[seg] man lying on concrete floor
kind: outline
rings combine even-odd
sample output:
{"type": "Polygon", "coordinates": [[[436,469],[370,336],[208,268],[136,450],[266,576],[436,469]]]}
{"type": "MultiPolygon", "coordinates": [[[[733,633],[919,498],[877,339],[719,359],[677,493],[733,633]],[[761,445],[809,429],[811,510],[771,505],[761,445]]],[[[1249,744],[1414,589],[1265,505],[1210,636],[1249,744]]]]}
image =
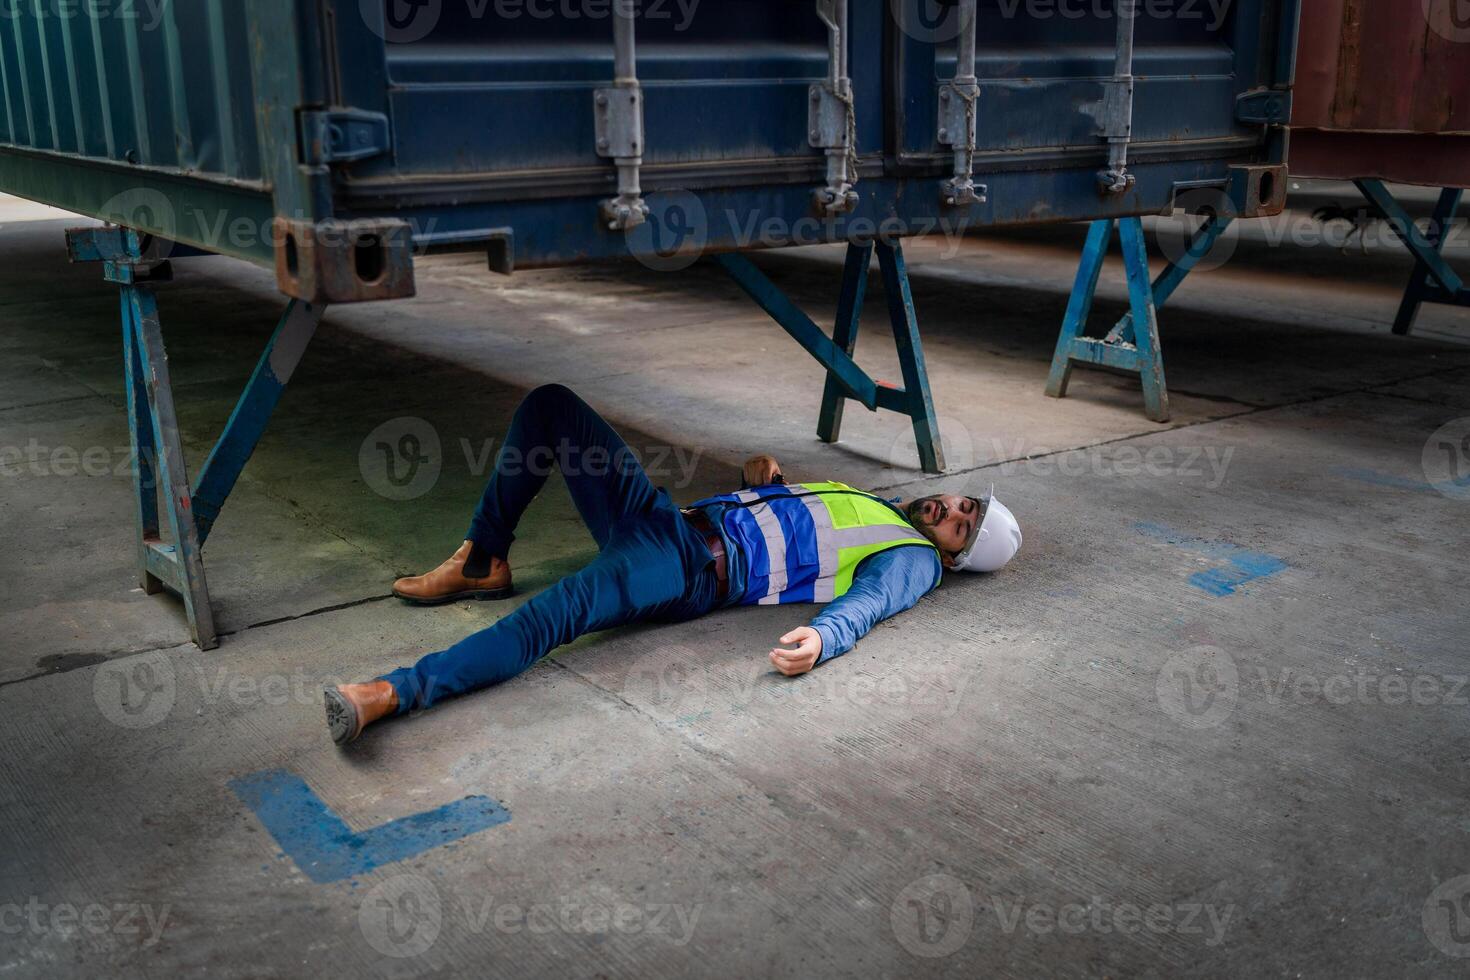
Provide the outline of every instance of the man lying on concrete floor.
{"type": "Polygon", "coordinates": [[[759,455],[744,465],[745,491],[708,498],[682,510],[650,482],[634,454],[608,423],[565,386],[547,385],[530,392],[516,412],[466,539],[454,555],[430,573],[395,581],[393,593],[410,603],[432,605],[463,599],[502,599],[512,594],[509,552],[520,519],[558,461],[575,504],[601,551],[583,570],[562,579],[498,622],[451,647],[373,681],[330,688],[325,692],[328,723],[334,742],[349,742],[374,721],[507,680],[580,635],[638,621],[684,622],[724,606],[805,602],[827,603],[811,623],[785,633],[768,657],[787,677],[802,674],[848,650],[878,622],[909,608],[940,583],[943,569],[992,572],[1006,564],[1022,545],[1021,531],[1009,510],[995,500],[941,494],[915,500],[904,509],[837,482],[787,485],[777,462],[759,455]]]}

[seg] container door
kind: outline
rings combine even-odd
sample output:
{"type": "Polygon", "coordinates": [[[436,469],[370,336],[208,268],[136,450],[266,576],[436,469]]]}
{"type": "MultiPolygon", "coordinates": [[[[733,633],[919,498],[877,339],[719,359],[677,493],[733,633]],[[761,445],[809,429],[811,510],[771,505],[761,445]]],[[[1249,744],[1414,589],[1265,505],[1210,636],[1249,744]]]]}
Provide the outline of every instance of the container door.
{"type": "MultiPolygon", "coordinates": [[[[1107,158],[1098,123],[1105,82],[1114,74],[1115,0],[979,0],[976,73],[980,87],[976,172],[1055,165],[1107,158]]],[[[1259,130],[1239,125],[1235,118],[1236,95],[1256,85],[1263,34],[1276,20],[1274,0],[1175,0],[1169,3],[1138,3],[1135,22],[1133,154],[1146,156],[1151,149],[1181,154],[1221,153],[1220,141],[1259,141],[1259,130]]],[[[897,83],[894,89],[895,163],[902,169],[943,168],[949,157],[938,141],[937,86],[954,77],[960,20],[956,4],[929,0],[892,0],[898,15],[893,41],[897,83]]]]}
{"type": "MultiPolygon", "coordinates": [[[[481,0],[477,2],[407,4],[386,0],[386,80],[394,143],[392,160],[369,161],[353,169],[354,176],[476,177],[478,186],[494,185],[512,194],[557,197],[589,193],[610,167],[596,147],[593,92],[613,79],[613,0],[481,0]]],[[[765,181],[807,169],[822,156],[808,145],[808,85],[827,74],[828,36],[812,2],[784,0],[643,0],[637,19],[637,72],[645,92],[645,172],[653,184],[676,175],[685,187],[708,181],[729,184],[733,176],[765,181]]]]}

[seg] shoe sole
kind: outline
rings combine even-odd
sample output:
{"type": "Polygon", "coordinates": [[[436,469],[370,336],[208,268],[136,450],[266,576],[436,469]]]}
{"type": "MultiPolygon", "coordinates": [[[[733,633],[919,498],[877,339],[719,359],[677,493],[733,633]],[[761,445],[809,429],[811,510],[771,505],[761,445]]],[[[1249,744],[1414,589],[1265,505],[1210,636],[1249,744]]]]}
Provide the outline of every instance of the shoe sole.
{"type": "Polygon", "coordinates": [[[333,741],[339,745],[345,744],[355,739],[362,731],[355,706],[337,690],[329,688],[324,691],[324,698],[327,724],[333,741]]]}
{"type": "Polygon", "coordinates": [[[392,594],[409,604],[420,606],[436,606],[464,600],[476,600],[483,601],[504,599],[512,596],[515,592],[511,586],[499,589],[466,591],[435,597],[421,597],[404,594],[395,589],[392,594]]]}

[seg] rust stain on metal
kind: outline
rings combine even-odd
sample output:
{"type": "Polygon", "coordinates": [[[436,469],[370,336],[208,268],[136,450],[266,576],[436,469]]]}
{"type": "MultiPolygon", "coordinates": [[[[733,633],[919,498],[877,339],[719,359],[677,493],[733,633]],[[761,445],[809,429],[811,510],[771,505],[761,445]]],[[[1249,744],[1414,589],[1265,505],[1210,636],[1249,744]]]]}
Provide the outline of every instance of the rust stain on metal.
{"type": "Polygon", "coordinates": [[[1333,93],[1331,113],[1334,125],[1344,128],[1351,128],[1358,109],[1357,97],[1360,73],[1362,66],[1361,34],[1362,24],[1359,0],[1344,0],[1341,16],[1336,77],[1336,83],[1333,93]]]}
{"type": "Polygon", "coordinates": [[[1400,0],[1304,0],[1293,124],[1305,128],[1367,132],[1470,134],[1470,44],[1452,40],[1453,21],[1436,28],[1433,18],[1447,15],[1448,6],[1400,0]]]}
{"type": "Polygon", "coordinates": [[[1303,176],[1370,176],[1366,173],[1347,173],[1348,161],[1380,160],[1374,176],[1458,186],[1470,177],[1470,161],[1463,150],[1470,133],[1470,43],[1455,40],[1463,26],[1451,18],[1456,1],[1424,3],[1420,0],[1303,0],[1292,124],[1300,138],[1293,138],[1292,171],[1303,176]]]}

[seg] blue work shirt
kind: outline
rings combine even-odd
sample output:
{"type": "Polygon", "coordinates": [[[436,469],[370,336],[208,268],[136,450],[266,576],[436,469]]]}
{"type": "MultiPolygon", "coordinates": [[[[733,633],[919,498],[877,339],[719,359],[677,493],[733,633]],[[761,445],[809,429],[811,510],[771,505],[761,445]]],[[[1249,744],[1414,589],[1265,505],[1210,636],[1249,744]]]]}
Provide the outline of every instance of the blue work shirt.
{"type": "MultiPolygon", "coordinates": [[[[943,567],[936,550],[925,547],[895,547],[867,557],[858,564],[849,590],[824,606],[810,624],[822,637],[822,652],[816,663],[820,664],[847,652],[876,624],[914,606],[923,596],[937,587],[942,579],[943,567]]],[[[712,527],[718,529],[726,549],[729,592],[724,605],[734,605],[743,598],[746,584],[746,558],[725,530],[723,517],[730,504],[720,502],[706,505],[703,510],[712,527]]]]}

